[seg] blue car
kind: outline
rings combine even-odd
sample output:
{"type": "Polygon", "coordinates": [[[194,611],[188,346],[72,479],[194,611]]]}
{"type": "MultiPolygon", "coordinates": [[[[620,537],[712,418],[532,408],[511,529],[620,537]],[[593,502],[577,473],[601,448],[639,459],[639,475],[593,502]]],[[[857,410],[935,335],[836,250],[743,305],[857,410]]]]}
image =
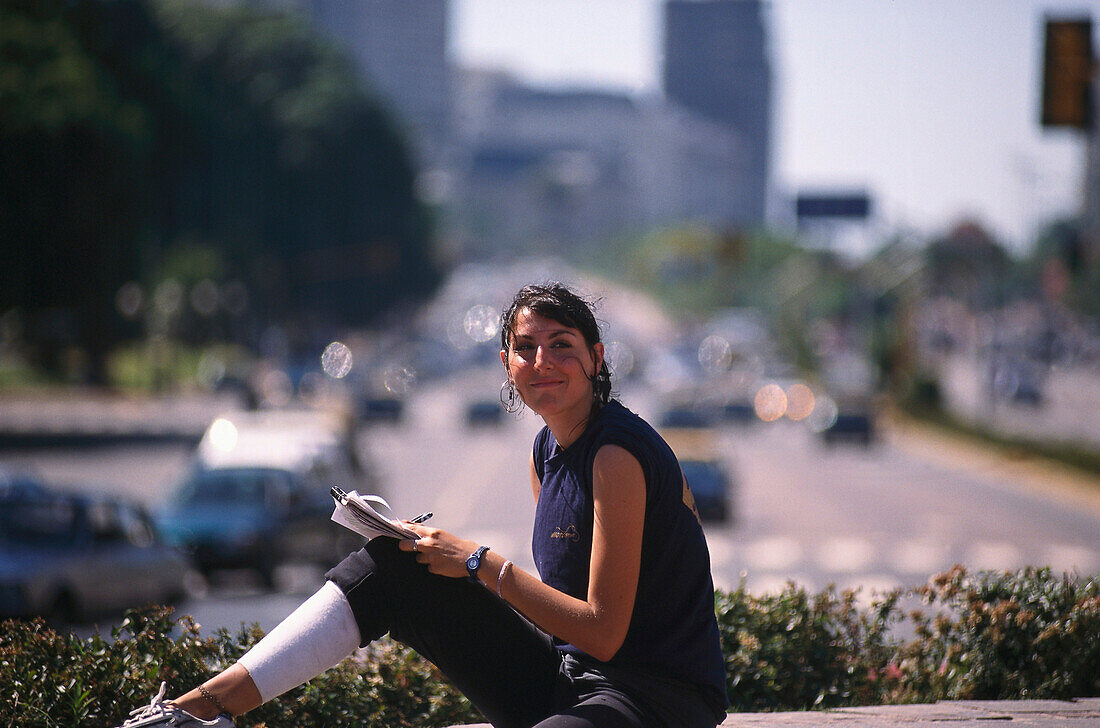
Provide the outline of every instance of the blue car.
{"type": "Polygon", "coordinates": [[[360,545],[348,532],[330,521],[333,503],[328,491],[304,482],[292,471],[276,468],[252,467],[196,467],[183,482],[176,493],[157,517],[158,526],[168,541],[186,550],[200,570],[207,574],[219,569],[248,569],[257,571],[266,587],[275,585],[275,569],[284,562],[301,561],[330,565],[335,559],[360,545]]]}

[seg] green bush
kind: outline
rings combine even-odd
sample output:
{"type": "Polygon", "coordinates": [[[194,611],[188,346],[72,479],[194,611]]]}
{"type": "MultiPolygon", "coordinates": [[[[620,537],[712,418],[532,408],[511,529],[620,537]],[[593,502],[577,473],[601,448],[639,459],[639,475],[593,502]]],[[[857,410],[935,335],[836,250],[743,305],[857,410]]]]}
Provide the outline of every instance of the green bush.
{"type": "Polygon", "coordinates": [[[839,596],[831,588],[813,596],[791,583],[781,594],[754,598],[742,589],[717,596],[716,606],[727,664],[728,693],[733,710],[784,710],[851,705],[926,702],[947,699],[998,699],[1100,697],[1100,583],[1097,579],[1053,574],[1050,569],[1027,569],[1017,572],[969,574],[958,565],[911,593],[893,591],[876,597],[867,608],[857,608],[856,594],[848,590],[839,596]],[[903,612],[903,603],[919,598],[923,608],[903,612]]]}
{"type": "Polygon", "coordinates": [[[875,677],[879,668],[887,664],[894,651],[888,639],[890,625],[897,621],[896,604],[899,594],[894,592],[864,611],[858,610],[855,593],[849,590],[838,596],[833,587],[813,596],[792,583],[779,594],[754,597],[741,588],[729,594],[716,593],[716,608],[727,668],[727,692],[733,712],[825,707],[878,703],[883,689],[875,677]]]}
{"type": "MultiPolygon", "coordinates": [[[[212,637],[200,638],[198,627],[189,616],[174,622],[169,607],[130,612],[107,640],[97,635],[84,639],[47,628],[42,621],[9,621],[0,626],[0,725],[12,728],[49,728],[88,725],[110,726],[122,723],[131,708],[147,704],[163,680],[168,682],[169,695],[179,695],[235,661],[263,635],[256,625],[233,636],[221,629],[212,637]]],[[[481,720],[477,712],[428,662],[390,640],[383,640],[314,680],[237,719],[238,727],[260,726],[309,728],[345,724],[394,727],[443,726],[481,720]]]]}
{"type": "MultiPolygon", "coordinates": [[[[812,595],[792,583],[779,594],[754,597],[742,587],[732,592],[716,592],[716,610],[727,662],[728,694],[735,711],[784,710],[958,699],[1072,698],[1100,696],[1100,581],[1033,568],[1013,573],[969,573],[957,566],[914,592],[891,591],[862,606],[855,592],[830,589],[812,595]],[[902,605],[920,600],[922,608],[906,610],[902,605]]],[[[146,704],[164,679],[172,696],[181,693],[232,663],[263,635],[258,627],[203,638],[191,617],[174,620],[170,608],[131,611],[109,637],[80,638],[49,629],[41,620],[8,622],[0,626],[0,725],[15,728],[119,724],[130,708],[146,704]]],[[[442,726],[483,720],[472,707],[428,662],[393,642],[384,639],[316,679],[238,719],[238,726],[302,727],[354,724],[369,726],[442,726]]]]}
{"type": "Polygon", "coordinates": [[[934,608],[932,616],[921,610],[910,615],[917,636],[897,651],[902,672],[913,676],[909,683],[900,685],[895,697],[907,700],[952,699],[1052,699],[1100,695],[1100,580],[1053,574],[1050,569],[1028,569],[1015,573],[980,573],[970,577],[961,566],[938,576],[919,591],[925,603],[934,608]]]}

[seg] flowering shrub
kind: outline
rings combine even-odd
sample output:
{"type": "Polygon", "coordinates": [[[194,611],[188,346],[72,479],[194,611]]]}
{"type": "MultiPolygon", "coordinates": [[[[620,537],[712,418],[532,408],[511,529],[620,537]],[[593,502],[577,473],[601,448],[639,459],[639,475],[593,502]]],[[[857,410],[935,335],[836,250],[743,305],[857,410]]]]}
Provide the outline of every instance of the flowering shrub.
{"type": "Polygon", "coordinates": [[[898,650],[897,658],[903,674],[912,678],[900,682],[888,695],[899,700],[1092,697],[1100,694],[1100,580],[1053,574],[1050,569],[1027,569],[1017,573],[980,573],[970,577],[961,566],[935,577],[919,592],[933,614],[920,610],[910,615],[917,636],[898,650]]]}
{"type": "MultiPolygon", "coordinates": [[[[860,606],[855,593],[828,589],[813,595],[792,584],[778,594],[754,597],[743,589],[716,593],[716,611],[727,662],[727,687],[733,711],[783,710],[951,699],[1065,698],[1100,696],[1100,580],[1055,574],[1048,569],[970,575],[958,566],[913,592],[878,595],[866,606],[860,606]],[[903,612],[903,604],[917,600],[922,608],[903,612]]],[[[42,621],[9,621],[0,626],[0,725],[12,728],[43,728],[120,724],[130,708],[145,704],[165,679],[171,696],[180,693],[232,663],[263,635],[257,627],[203,638],[190,616],[175,621],[169,608],[130,612],[108,639],[97,635],[84,639],[50,630],[42,621]]],[[[429,662],[385,639],[308,683],[238,719],[239,727],[306,728],[346,724],[410,727],[444,726],[483,720],[429,662]]]]}
{"type": "Polygon", "coordinates": [[[924,702],[947,699],[1071,698],[1100,696],[1100,581],[1031,568],[1017,572],[969,574],[958,565],[912,593],[894,591],[876,597],[867,608],[858,609],[855,594],[828,589],[813,596],[791,583],[781,594],[753,597],[742,589],[728,594],[717,593],[716,606],[727,664],[727,690],[733,710],[803,709],[848,705],[924,702]],[[918,598],[922,608],[904,612],[901,605],[918,598]]]}

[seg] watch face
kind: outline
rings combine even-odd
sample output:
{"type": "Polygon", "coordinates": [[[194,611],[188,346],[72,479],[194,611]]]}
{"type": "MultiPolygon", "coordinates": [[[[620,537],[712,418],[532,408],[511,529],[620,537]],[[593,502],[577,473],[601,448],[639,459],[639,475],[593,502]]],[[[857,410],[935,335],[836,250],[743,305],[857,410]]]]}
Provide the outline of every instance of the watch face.
{"type": "Polygon", "coordinates": [[[468,570],[475,570],[479,567],[480,561],[478,557],[474,556],[469,556],[466,562],[466,566],[468,570]]]}

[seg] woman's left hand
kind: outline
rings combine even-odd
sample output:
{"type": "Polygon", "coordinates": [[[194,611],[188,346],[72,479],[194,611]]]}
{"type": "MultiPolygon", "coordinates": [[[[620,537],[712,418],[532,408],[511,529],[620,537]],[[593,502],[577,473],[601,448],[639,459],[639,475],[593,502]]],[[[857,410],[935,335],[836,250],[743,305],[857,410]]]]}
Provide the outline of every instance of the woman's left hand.
{"type": "Polygon", "coordinates": [[[427,565],[431,573],[455,578],[468,576],[465,564],[467,557],[478,548],[479,544],[458,538],[443,530],[403,521],[401,525],[419,535],[418,540],[403,540],[398,543],[399,550],[415,553],[417,562],[427,565]]]}

